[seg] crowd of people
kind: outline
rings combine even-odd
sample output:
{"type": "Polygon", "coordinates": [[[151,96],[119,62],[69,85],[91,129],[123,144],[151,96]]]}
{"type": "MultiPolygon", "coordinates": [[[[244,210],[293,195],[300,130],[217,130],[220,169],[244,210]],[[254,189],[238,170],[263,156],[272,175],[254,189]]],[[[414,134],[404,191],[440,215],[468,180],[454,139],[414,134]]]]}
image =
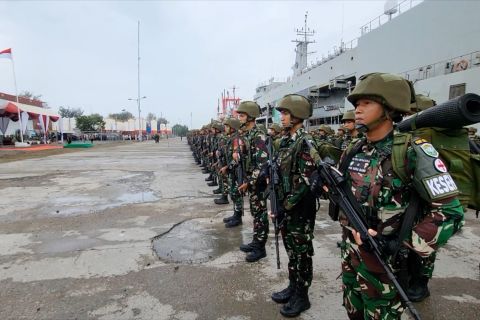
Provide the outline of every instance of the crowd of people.
{"type": "MultiPolygon", "coordinates": [[[[415,94],[412,83],[396,75],[381,73],[372,73],[361,77],[359,83],[347,98],[356,109],[343,113],[342,124],[335,133],[328,125],[321,125],[318,129],[307,131],[303,124],[313,115],[312,103],[305,97],[297,94],[286,95],[276,104],[282,122],[271,124],[266,128],[256,123],[261,109],[255,101],[243,101],[236,110],[238,117],[215,121],[189,133],[188,138],[195,160],[202,168],[209,186],[219,186],[213,193],[220,195],[214,202],[221,206],[233,202],[233,215],[224,218],[225,228],[234,228],[242,224],[244,196],[248,196],[249,211],[253,218],[253,229],[251,242],[239,245],[239,249],[246,253],[246,262],[255,262],[265,257],[271,218],[278,228],[288,259],[288,284],[285,289],[271,294],[272,300],[282,305],[279,312],[285,317],[295,317],[310,308],[309,289],[312,282],[314,248],[312,244],[317,211],[316,198],[330,199],[329,214],[341,226],[342,238],[338,244],[341,250],[341,277],[343,285],[343,304],[350,319],[399,319],[410,301],[418,302],[429,296],[428,282],[432,276],[437,250],[464,225],[464,208],[458,199],[459,191],[437,151],[429,141],[414,137],[404,141],[405,151],[399,161],[393,154],[394,144],[398,141],[395,126],[403,117],[436,105],[432,99],[415,94]],[[333,201],[333,187],[319,175],[319,166],[325,166],[339,173],[360,210],[361,218],[368,226],[368,236],[355,229],[343,210],[342,203],[333,201]],[[400,290],[387,275],[383,263],[392,269],[401,285],[400,290]],[[375,254],[368,237],[375,239],[381,250],[381,262],[375,254]],[[397,161],[401,163],[404,174],[399,174],[397,161]],[[276,200],[268,208],[267,201],[276,200]],[[403,289],[408,297],[402,296],[403,289]]],[[[473,128],[470,132],[474,141],[473,128]]]]}

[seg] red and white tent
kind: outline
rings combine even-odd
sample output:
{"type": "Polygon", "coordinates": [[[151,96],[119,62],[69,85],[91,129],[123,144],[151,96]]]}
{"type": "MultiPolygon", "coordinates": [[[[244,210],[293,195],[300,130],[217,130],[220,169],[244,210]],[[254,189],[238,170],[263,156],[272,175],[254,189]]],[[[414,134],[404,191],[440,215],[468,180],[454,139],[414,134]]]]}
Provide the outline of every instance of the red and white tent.
{"type": "Polygon", "coordinates": [[[26,104],[9,101],[10,100],[0,99],[0,129],[4,135],[8,125],[9,120],[16,122],[19,118],[19,113],[22,118],[22,132],[24,132],[27,124],[23,124],[23,119],[38,119],[40,123],[44,132],[48,132],[48,125],[50,121],[55,122],[59,120],[60,116],[52,110],[26,104]]]}

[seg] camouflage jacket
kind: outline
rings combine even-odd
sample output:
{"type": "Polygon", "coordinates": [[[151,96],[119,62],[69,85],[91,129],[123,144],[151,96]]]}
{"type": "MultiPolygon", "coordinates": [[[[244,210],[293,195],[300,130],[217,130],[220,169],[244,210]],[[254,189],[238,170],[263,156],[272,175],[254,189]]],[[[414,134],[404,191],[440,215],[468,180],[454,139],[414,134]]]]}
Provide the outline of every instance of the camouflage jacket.
{"type": "Polygon", "coordinates": [[[280,195],[280,199],[282,199],[284,208],[289,211],[301,200],[310,189],[309,182],[309,178],[316,169],[315,163],[312,156],[309,148],[303,139],[312,139],[306,133],[304,128],[300,128],[293,134],[288,134],[282,137],[278,150],[277,163],[280,173],[280,179],[282,195],[280,195]]]}
{"type": "MultiPolygon", "coordinates": [[[[398,235],[404,213],[413,192],[422,193],[409,185],[405,185],[399,177],[394,173],[391,161],[393,142],[393,133],[380,141],[374,142],[367,142],[357,154],[351,160],[345,173],[347,180],[355,197],[362,206],[367,216],[366,219],[371,227],[384,236],[393,236],[398,235]]],[[[415,223],[420,232],[413,232],[412,237],[409,241],[412,249],[422,256],[428,256],[447,240],[440,237],[440,227],[443,222],[453,219],[459,222],[458,229],[463,223],[463,210],[458,198],[454,196],[439,202],[423,201],[423,214],[418,216],[415,223]]],[[[409,145],[405,161],[408,173],[413,176],[417,163],[417,156],[415,150],[409,145]]],[[[340,221],[343,226],[347,226],[348,222],[344,215],[340,212],[340,221]]],[[[352,143],[342,157],[346,155],[353,145],[352,143]]],[[[352,243],[354,238],[349,233],[348,237],[352,243]]],[[[433,160],[430,165],[434,165],[433,160]]]]}
{"type": "Polygon", "coordinates": [[[266,138],[264,133],[255,126],[243,135],[242,138],[244,145],[244,156],[242,157],[244,162],[244,167],[246,171],[246,181],[251,187],[255,186],[262,167],[268,160],[268,152],[266,144],[266,138]]]}

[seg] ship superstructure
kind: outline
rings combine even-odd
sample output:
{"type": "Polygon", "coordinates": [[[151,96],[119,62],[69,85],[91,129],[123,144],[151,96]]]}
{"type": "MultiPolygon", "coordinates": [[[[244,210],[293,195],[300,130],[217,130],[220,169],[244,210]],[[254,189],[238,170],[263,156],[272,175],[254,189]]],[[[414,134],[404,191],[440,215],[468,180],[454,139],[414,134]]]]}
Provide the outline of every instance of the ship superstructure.
{"type": "Polygon", "coordinates": [[[307,64],[308,45],[311,41],[306,37],[296,41],[296,58],[292,76],[283,82],[272,79],[258,86],[254,98],[263,110],[263,122],[268,117],[270,122],[271,112],[280,98],[287,94],[294,93],[305,95],[314,103],[314,113],[308,124],[312,129],[322,124],[339,125],[343,112],[354,107],[345,99],[349,92],[354,88],[358,78],[365,73],[376,72],[386,72],[399,74],[413,82],[416,92],[429,96],[439,103],[468,92],[480,94],[480,21],[477,16],[480,11],[480,1],[412,1],[408,0],[397,4],[390,1],[386,4],[384,13],[361,27],[360,37],[347,43],[343,43],[330,54],[311,66],[307,64]]]}

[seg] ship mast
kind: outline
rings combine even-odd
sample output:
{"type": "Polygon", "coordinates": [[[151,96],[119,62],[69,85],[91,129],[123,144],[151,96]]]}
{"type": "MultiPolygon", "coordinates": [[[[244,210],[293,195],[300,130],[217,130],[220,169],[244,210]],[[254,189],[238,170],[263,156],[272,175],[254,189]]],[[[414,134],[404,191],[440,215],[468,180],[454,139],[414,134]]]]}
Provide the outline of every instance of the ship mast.
{"type": "Polygon", "coordinates": [[[316,42],[308,39],[313,36],[314,36],[315,32],[314,30],[310,30],[307,25],[308,11],[305,14],[304,27],[295,30],[296,34],[301,37],[291,41],[297,43],[295,51],[296,53],[296,58],[294,66],[292,68],[294,72],[294,76],[299,76],[306,67],[307,69],[308,62],[307,57],[309,53],[315,53],[313,52],[308,52],[308,44],[316,42]]]}

